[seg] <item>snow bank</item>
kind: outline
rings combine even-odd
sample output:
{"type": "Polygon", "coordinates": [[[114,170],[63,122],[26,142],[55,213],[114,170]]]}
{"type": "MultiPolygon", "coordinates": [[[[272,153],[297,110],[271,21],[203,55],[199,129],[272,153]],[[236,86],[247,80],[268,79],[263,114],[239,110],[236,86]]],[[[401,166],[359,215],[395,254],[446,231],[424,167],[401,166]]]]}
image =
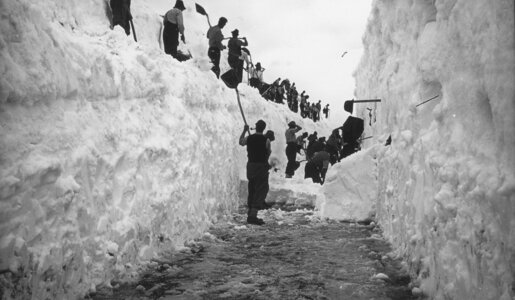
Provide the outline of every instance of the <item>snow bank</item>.
{"type": "MultiPolygon", "coordinates": [[[[365,52],[355,76],[357,80],[357,98],[381,98],[383,102],[372,106],[376,121],[366,130],[376,137],[375,141],[382,144],[390,134],[393,141],[391,146],[378,151],[378,185],[377,216],[386,236],[398,251],[407,258],[423,292],[433,299],[510,299],[514,298],[515,250],[515,104],[514,3],[510,0],[489,1],[485,0],[390,1],[376,0],[364,39],[365,52]],[[437,95],[436,99],[417,107],[417,103],[437,95]]],[[[365,107],[360,106],[359,115],[369,120],[365,107]]]]}
{"type": "MultiPolygon", "coordinates": [[[[109,285],[112,277],[131,277],[140,262],[154,257],[159,251],[183,247],[184,242],[200,235],[212,223],[238,205],[238,187],[245,174],[246,150],[236,144],[243,126],[234,91],[228,89],[212,75],[206,54],[205,17],[196,16],[190,7],[185,17],[202,21],[188,23],[187,37],[194,59],[180,64],[160,50],[161,12],[146,3],[133,2],[133,12],[139,43],[126,36],[119,26],[110,31],[106,11],[106,2],[101,0],[2,1],[0,25],[0,195],[0,270],[5,297],[63,299],[72,299],[94,289],[95,285],[102,283],[109,285]]],[[[315,128],[312,123],[304,125],[298,114],[289,113],[286,106],[267,103],[251,88],[241,85],[242,102],[249,125],[263,117],[278,139],[272,145],[280,168],[285,167],[284,132],[287,122],[294,120],[311,131],[315,128]]]]}
{"type": "Polygon", "coordinates": [[[327,173],[326,178],[323,188],[323,193],[324,197],[320,197],[317,204],[320,216],[338,220],[355,221],[363,221],[372,219],[375,213],[375,201],[377,198],[377,169],[375,155],[376,147],[372,147],[366,150],[358,152],[347,157],[340,162],[330,167],[327,173]]]}

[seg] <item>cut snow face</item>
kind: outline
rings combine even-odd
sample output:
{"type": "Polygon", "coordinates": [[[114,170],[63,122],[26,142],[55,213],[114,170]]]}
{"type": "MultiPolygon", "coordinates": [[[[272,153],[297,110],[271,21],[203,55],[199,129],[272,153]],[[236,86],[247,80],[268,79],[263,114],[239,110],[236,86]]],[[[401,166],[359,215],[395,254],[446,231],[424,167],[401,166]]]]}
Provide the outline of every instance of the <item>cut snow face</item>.
{"type": "Polygon", "coordinates": [[[321,216],[338,220],[355,221],[371,221],[375,214],[375,207],[377,196],[377,175],[376,156],[377,146],[376,146],[349,156],[329,169],[323,189],[323,197],[319,197],[317,204],[321,216]]]}
{"type": "MultiPolygon", "coordinates": [[[[411,270],[418,275],[417,283],[421,292],[435,299],[510,299],[514,297],[515,207],[515,97],[514,4],[512,0],[490,1],[375,1],[373,10],[364,38],[365,52],[355,76],[357,81],[356,93],[358,98],[381,97],[382,103],[371,107],[376,117],[372,119],[371,134],[383,143],[391,135],[391,145],[377,151],[378,183],[376,214],[386,236],[403,255],[411,258],[411,270]],[[418,104],[437,95],[435,99],[422,105],[418,104]]],[[[363,106],[357,114],[367,120],[369,113],[363,106]]],[[[377,141],[366,141],[368,146],[377,141]]]]}

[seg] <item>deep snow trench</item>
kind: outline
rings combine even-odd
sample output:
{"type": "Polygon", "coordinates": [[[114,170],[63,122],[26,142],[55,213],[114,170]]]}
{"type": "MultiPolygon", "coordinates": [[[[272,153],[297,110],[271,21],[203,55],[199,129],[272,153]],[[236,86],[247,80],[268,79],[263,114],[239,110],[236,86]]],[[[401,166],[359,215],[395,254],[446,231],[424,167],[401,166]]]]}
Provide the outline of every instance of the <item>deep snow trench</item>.
{"type": "MultiPolygon", "coordinates": [[[[109,285],[113,279],[137,277],[136,270],[164,251],[178,251],[235,211],[244,200],[246,152],[237,142],[243,126],[235,94],[214,77],[206,54],[205,19],[190,8],[184,12],[190,20],[188,38],[193,59],[180,63],[163,54],[160,43],[161,18],[153,3],[139,1],[132,3],[138,28],[138,43],[127,37],[121,28],[109,29],[105,0],[1,1],[0,22],[0,284],[4,298],[68,299],[85,296],[101,284],[109,285]]],[[[515,262],[515,74],[514,2],[510,0],[427,0],[375,0],[363,39],[364,53],[356,73],[356,99],[380,98],[382,102],[356,106],[354,115],[365,120],[365,140],[362,150],[329,169],[324,187],[303,180],[302,167],[290,181],[282,174],[286,165],[284,129],[292,119],[307,132],[317,131],[326,137],[347,118],[346,114],[315,124],[289,111],[288,106],[265,102],[255,89],[241,84],[241,100],[249,125],[263,118],[276,133],[271,155],[280,172],[271,175],[270,202],[315,206],[317,217],[335,220],[361,220],[373,218],[391,244],[394,256],[403,257],[415,288],[431,299],[510,299],[514,298],[515,262]],[[433,96],[434,101],[418,105],[433,96]]]]}

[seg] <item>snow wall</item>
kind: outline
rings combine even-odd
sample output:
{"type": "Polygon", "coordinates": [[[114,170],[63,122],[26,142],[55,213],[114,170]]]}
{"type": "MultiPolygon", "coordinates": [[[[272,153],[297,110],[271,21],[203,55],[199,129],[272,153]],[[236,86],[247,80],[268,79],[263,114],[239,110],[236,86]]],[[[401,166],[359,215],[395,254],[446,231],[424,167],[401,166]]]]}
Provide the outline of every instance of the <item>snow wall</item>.
{"type": "Polygon", "coordinates": [[[318,213],[321,217],[350,222],[360,222],[373,220],[375,216],[375,204],[377,196],[377,150],[379,147],[375,146],[355,153],[347,157],[340,162],[329,167],[323,187],[323,197],[318,197],[317,202],[318,213]]]}
{"type": "Polygon", "coordinates": [[[515,81],[514,2],[510,0],[392,0],[376,0],[364,37],[365,53],[355,74],[357,82],[356,95],[358,99],[382,98],[382,103],[357,106],[359,115],[373,124],[365,130],[375,137],[375,141],[367,141],[368,146],[374,143],[384,145],[388,135],[392,136],[392,144],[378,151],[378,194],[376,206],[377,216],[387,238],[392,242],[398,253],[406,258],[417,281],[424,293],[433,299],[514,299],[515,251],[515,81]],[[419,106],[417,104],[438,95],[436,99],[419,106]],[[373,109],[371,118],[366,107],[373,109]]]}
{"type": "MultiPolygon", "coordinates": [[[[135,274],[140,263],[152,258],[163,250],[181,249],[187,241],[199,236],[214,222],[239,206],[238,190],[245,173],[246,151],[237,144],[243,125],[235,93],[216,80],[207,57],[206,20],[191,7],[185,12],[187,42],[194,59],[181,63],[164,54],[160,48],[161,16],[166,11],[157,11],[150,2],[133,1],[132,9],[138,38],[138,44],[118,26],[109,30],[107,2],[101,0],[21,1],[0,1],[0,69],[2,73],[0,87],[0,280],[5,298],[72,299],[93,291],[98,284],[109,284],[113,277],[129,279],[135,274]]],[[[250,126],[262,117],[276,133],[276,140],[272,145],[274,159],[284,171],[284,131],[289,121],[294,120],[309,131],[330,132],[301,119],[284,105],[266,103],[255,90],[241,84],[242,104],[250,126]]],[[[223,58],[222,68],[228,69],[223,58]]]]}

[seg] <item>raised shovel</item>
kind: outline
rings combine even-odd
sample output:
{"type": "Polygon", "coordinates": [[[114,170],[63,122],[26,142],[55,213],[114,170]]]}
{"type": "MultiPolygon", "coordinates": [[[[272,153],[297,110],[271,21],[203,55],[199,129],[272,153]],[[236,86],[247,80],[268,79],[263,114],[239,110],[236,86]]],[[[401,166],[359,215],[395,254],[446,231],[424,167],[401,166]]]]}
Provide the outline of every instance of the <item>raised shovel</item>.
{"type": "Polygon", "coordinates": [[[207,20],[209,27],[212,27],[210,23],[209,17],[207,13],[204,8],[197,3],[195,3],[195,6],[196,10],[198,13],[207,17],[207,20]]]}
{"type": "Polygon", "coordinates": [[[348,100],[344,102],[344,110],[352,114],[353,112],[354,103],[364,103],[377,102],[381,102],[381,99],[374,99],[360,100],[356,100],[352,99],[354,100],[348,100]]]}

